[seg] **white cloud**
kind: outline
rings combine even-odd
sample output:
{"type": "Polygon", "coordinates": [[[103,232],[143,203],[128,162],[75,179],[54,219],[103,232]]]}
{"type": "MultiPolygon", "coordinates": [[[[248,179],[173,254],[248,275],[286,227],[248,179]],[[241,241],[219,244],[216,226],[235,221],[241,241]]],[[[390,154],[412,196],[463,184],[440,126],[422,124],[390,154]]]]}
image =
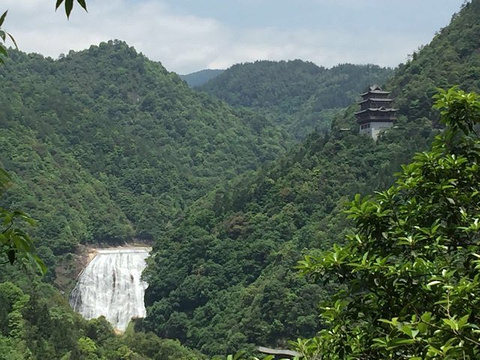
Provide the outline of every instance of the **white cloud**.
{"type": "Polygon", "coordinates": [[[24,51],[41,53],[56,58],[61,53],[66,53],[70,50],[82,50],[93,44],[112,39],[124,40],[153,60],[161,61],[169,70],[186,73],[206,68],[225,68],[235,63],[265,59],[276,60],[301,58],[327,67],[346,62],[359,63],[376,63],[382,65],[395,66],[427,39],[394,33],[380,32],[367,28],[360,33],[328,28],[323,30],[264,28],[244,28],[232,27],[215,19],[189,15],[180,15],[169,8],[165,0],[146,0],[139,2],[124,0],[90,0],[88,15],[77,6],[68,22],[62,10],[54,13],[53,7],[54,1],[50,0],[51,6],[46,6],[45,0],[3,0],[2,8],[10,8],[5,27],[16,37],[19,47],[24,51]]]}
{"type": "Polygon", "coordinates": [[[396,66],[421,44],[417,39],[397,34],[379,34],[375,31],[364,31],[361,37],[354,33],[330,30],[326,30],[319,32],[305,29],[292,31],[283,31],[276,29],[251,29],[246,31],[232,35],[232,40],[227,46],[226,51],[211,60],[207,65],[211,68],[224,67],[236,62],[243,61],[266,60],[289,60],[298,59],[307,60],[328,67],[347,62],[364,64],[369,63],[378,64],[384,66],[396,66]]]}
{"type": "Polygon", "coordinates": [[[153,59],[161,61],[171,70],[190,71],[204,66],[205,62],[220,46],[212,46],[212,44],[221,44],[227,32],[217,21],[190,16],[180,16],[170,13],[161,1],[150,1],[134,4],[124,0],[90,1],[88,15],[80,8],[74,9],[70,21],[66,20],[64,13],[60,10],[56,13],[41,0],[27,0],[23,3],[16,0],[7,0],[5,7],[10,8],[5,28],[14,35],[20,48],[25,51],[36,52],[55,57],[70,50],[80,50],[110,39],[124,40],[153,59]]]}

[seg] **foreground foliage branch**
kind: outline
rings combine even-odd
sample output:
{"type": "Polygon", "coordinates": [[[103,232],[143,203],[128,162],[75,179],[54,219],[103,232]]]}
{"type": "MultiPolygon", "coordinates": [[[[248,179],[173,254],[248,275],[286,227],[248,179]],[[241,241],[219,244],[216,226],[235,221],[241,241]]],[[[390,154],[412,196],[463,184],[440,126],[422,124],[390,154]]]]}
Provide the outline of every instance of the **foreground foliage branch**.
{"type": "MultiPolygon", "coordinates": [[[[73,9],[74,3],[76,1],[72,0],[57,0],[56,3],[55,9],[57,10],[62,4],[64,4],[65,10],[66,15],[68,19],[73,9]]],[[[86,11],[87,11],[87,7],[86,2],[85,0],[76,0],[79,5],[86,11]]]]}
{"type": "Polygon", "coordinates": [[[356,224],[356,232],[348,238],[345,247],[338,246],[318,257],[306,257],[299,266],[303,272],[317,280],[338,282],[346,285],[344,289],[336,294],[331,303],[323,305],[322,317],[328,326],[316,338],[298,342],[296,347],[310,359],[477,359],[480,355],[480,213],[480,141],[475,129],[480,121],[480,103],[478,95],[453,88],[435,95],[435,108],[440,110],[442,121],[446,126],[445,131],[435,139],[431,151],[417,154],[411,164],[404,166],[396,185],[372,197],[361,198],[358,194],[349,205],[347,213],[356,224]]]}
{"type": "MultiPolygon", "coordinates": [[[[17,43],[12,35],[4,30],[3,25],[5,21],[6,17],[8,13],[7,9],[0,17],[0,64],[4,64],[4,57],[8,56],[6,45],[7,39],[11,40],[11,41],[18,50],[17,43]]],[[[56,0],[55,11],[63,4],[64,4],[66,16],[69,18],[72,11],[73,10],[74,0],[56,0]]],[[[76,0],[81,7],[87,12],[87,7],[86,0],[76,0]]]]}
{"type": "MultiPolygon", "coordinates": [[[[34,253],[34,247],[33,242],[29,235],[20,228],[23,224],[35,225],[35,221],[25,213],[17,210],[13,211],[0,206],[0,256],[5,258],[0,260],[3,263],[9,263],[13,265],[17,260],[23,263],[32,263],[36,265],[38,269],[42,274],[46,274],[46,267],[42,260],[34,253]]],[[[0,197],[10,181],[9,175],[2,169],[0,169],[0,197]]]]}
{"type": "Polygon", "coordinates": [[[6,17],[8,13],[7,9],[0,17],[0,64],[4,64],[4,57],[8,56],[6,45],[7,40],[10,39],[17,48],[17,46],[16,42],[14,38],[14,37],[3,29],[3,25],[5,21],[6,17]]]}

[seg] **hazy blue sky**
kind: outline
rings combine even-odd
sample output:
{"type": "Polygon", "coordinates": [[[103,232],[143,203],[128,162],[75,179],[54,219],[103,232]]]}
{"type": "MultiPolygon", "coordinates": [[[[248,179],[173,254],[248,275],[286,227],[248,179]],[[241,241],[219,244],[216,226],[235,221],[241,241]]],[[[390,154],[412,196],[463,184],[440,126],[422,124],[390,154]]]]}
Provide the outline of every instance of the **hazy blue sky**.
{"type": "Polygon", "coordinates": [[[66,20],[63,13],[53,11],[55,0],[2,0],[0,10],[9,9],[9,15],[4,27],[15,36],[20,48],[25,51],[41,53],[55,58],[71,49],[80,50],[110,39],[122,39],[153,60],[161,61],[167,69],[183,74],[206,68],[225,68],[235,63],[265,59],[278,60],[299,59],[312,61],[322,66],[331,66],[341,63],[373,63],[386,66],[396,66],[420,46],[429,42],[437,31],[448,24],[453,14],[459,10],[464,0],[107,0],[88,0],[89,13],[85,14],[80,8],[75,8],[70,21],[66,20]]]}

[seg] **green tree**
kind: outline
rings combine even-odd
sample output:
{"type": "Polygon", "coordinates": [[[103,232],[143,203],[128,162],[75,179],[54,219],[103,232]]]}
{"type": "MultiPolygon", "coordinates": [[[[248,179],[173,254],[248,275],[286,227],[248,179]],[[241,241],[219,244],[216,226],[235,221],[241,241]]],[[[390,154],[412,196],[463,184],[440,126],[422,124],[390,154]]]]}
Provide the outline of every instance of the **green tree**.
{"type": "Polygon", "coordinates": [[[77,351],[73,357],[72,355],[72,359],[79,358],[77,359],[94,360],[99,359],[98,355],[96,353],[98,349],[94,341],[91,339],[87,337],[81,337],[80,339],[79,337],[77,344],[78,348],[77,351]]]}
{"type": "Polygon", "coordinates": [[[346,286],[334,296],[332,302],[323,305],[322,316],[327,326],[316,338],[297,342],[297,348],[305,353],[308,359],[478,359],[480,355],[479,325],[480,297],[480,140],[474,129],[480,121],[480,100],[478,95],[453,88],[437,95],[435,108],[440,110],[441,120],[446,126],[445,131],[436,138],[430,151],[417,154],[411,164],[404,166],[396,185],[372,197],[363,198],[356,196],[347,212],[356,224],[356,231],[348,238],[345,246],[337,246],[319,256],[307,257],[299,264],[303,272],[318,280],[341,283],[346,286]]]}

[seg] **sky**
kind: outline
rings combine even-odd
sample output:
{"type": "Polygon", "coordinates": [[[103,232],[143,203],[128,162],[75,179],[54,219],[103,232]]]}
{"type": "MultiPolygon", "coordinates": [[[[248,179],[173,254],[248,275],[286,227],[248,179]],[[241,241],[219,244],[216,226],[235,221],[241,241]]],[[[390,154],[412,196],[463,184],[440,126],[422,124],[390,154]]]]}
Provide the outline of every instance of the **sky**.
{"type": "Polygon", "coordinates": [[[224,69],[236,63],[260,60],[286,60],[301,59],[328,67],[341,63],[372,64],[395,67],[421,46],[429,43],[437,31],[448,24],[453,14],[459,10],[464,0],[87,0],[88,14],[77,5],[68,21],[63,11],[54,11],[55,0],[0,0],[0,11],[9,10],[4,28],[15,37],[20,49],[27,52],[34,52],[55,58],[72,50],[78,51],[111,39],[123,40],[153,60],[161,62],[168,70],[183,74],[205,69],[224,69]]]}

